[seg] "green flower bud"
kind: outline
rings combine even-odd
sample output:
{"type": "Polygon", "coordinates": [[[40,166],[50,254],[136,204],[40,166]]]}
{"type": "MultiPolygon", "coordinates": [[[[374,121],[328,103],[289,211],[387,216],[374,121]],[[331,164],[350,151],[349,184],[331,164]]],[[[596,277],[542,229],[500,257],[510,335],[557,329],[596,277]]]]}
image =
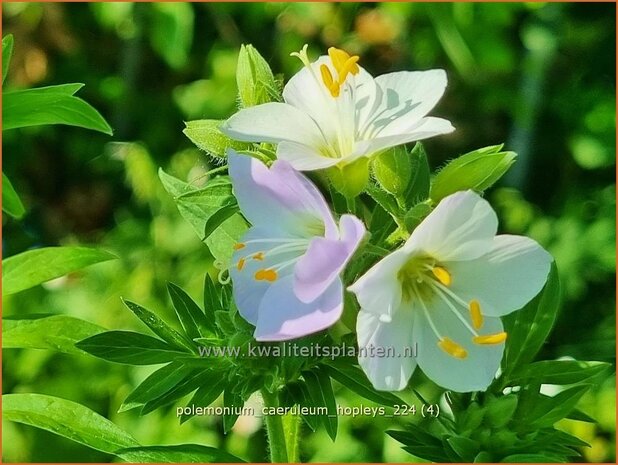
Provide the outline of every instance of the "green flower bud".
{"type": "Polygon", "coordinates": [[[194,121],[186,122],[186,128],[182,131],[196,146],[214,157],[225,158],[226,149],[231,148],[238,150],[248,150],[252,144],[234,141],[222,133],[219,128],[223,121],[219,120],[196,120],[194,121]]]}
{"type": "Polygon", "coordinates": [[[349,199],[353,198],[359,195],[363,192],[369,180],[369,158],[362,157],[357,160],[349,164],[342,166],[335,166],[328,169],[327,174],[330,181],[337,191],[349,199]]]}
{"type": "Polygon", "coordinates": [[[259,53],[252,45],[242,45],[239,54],[237,66],[236,77],[240,101],[242,107],[249,107],[273,101],[281,100],[280,86],[277,82],[269,65],[259,53]]]}
{"type": "Polygon", "coordinates": [[[405,191],[410,181],[412,173],[412,165],[410,156],[407,152],[405,146],[399,146],[388,150],[378,155],[373,162],[373,173],[382,188],[396,197],[401,196],[405,191]]]}

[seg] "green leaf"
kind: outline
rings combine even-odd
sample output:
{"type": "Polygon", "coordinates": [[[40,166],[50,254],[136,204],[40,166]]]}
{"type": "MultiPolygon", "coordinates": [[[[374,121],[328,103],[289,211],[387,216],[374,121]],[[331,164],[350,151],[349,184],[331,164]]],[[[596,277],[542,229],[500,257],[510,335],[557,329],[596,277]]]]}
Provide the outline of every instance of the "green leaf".
{"type": "Polygon", "coordinates": [[[465,437],[459,436],[453,436],[446,439],[447,442],[453,450],[464,462],[468,462],[472,461],[479,451],[480,445],[479,443],[471,439],[465,437]]]}
{"type": "MultiPolygon", "coordinates": [[[[206,407],[213,403],[223,392],[226,384],[225,378],[217,374],[210,382],[206,383],[197,390],[192,398],[189,402],[188,406],[202,407],[206,407]]],[[[189,415],[183,414],[180,420],[181,425],[193,416],[189,415]]]]}
{"type": "Polygon", "coordinates": [[[8,177],[3,172],[2,177],[2,210],[11,216],[17,219],[21,219],[25,213],[25,209],[18,195],[8,177]]]}
{"type": "Polygon", "coordinates": [[[223,425],[224,433],[226,434],[230,432],[237,420],[239,416],[238,411],[244,407],[244,402],[240,395],[231,391],[229,388],[224,391],[224,407],[229,408],[232,413],[223,415],[223,425]]]}
{"type": "Polygon", "coordinates": [[[135,365],[145,365],[167,363],[187,354],[180,352],[174,347],[158,339],[139,333],[124,331],[110,331],[98,334],[81,341],[76,344],[78,348],[98,357],[112,362],[135,365]]]}
{"type": "Polygon", "coordinates": [[[417,204],[405,213],[404,219],[405,225],[408,231],[413,231],[432,210],[431,206],[427,202],[422,202],[417,204]]]}
{"type": "Polygon", "coordinates": [[[571,419],[573,420],[591,423],[597,423],[597,421],[589,415],[578,409],[573,409],[565,418],[571,419]]]}
{"type": "Polygon", "coordinates": [[[587,362],[571,360],[556,360],[554,361],[541,361],[526,365],[514,370],[510,375],[508,381],[508,385],[526,384],[528,382],[532,381],[536,383],[562,385],[578,383],[603,374],[609,372],[611,365],[603,362],[587,362]]]}
{"type": "Polygon", "coordinates": [[[38,394],[8,394],[2,396],[2,410],[4,419],[40,428],[100,451],[112,454],[119,449],[139,446],[138,442],[128,433],[124,431],[110,421],[84,406],[74,402],[56,397],[38,394]]]}
{"type": "Polygon", "coordinates": [[[76,342],[104,331],[105,329],[89,322],[65,315],[53,315],[33,318],[16,319],[8,318],[3,319],[2,332],[2,349],[23,348],[48,349],[71,354],[83,354],[83,352],[75,347],[76,342]]]}
{"type": "Polygon", "coordinates": [[[66,84],[62,85],[14,91],[3,93],[2,117],[3,121],[3,130],[39,125],[56,124],[63,124],[91,129],[112,135],[112,129],[96,109],[83,100],[72,95],[84,85],[82,84],[66,84]]]}
{"type": "Polygon", "coordinates": [[[330,378],[324,369],[319,367],[309,371],[303,371],[302,374],[304,379],[310,396],[315,406],[320,407],[326,407],[328,411],[327,415],[320,416],[322,422],[325,427],[328,434],[333,441],[336,439],[338,422],[337,413],[337,405],[330,378]]]}
{"type": "Polygon", "coordinates": [[[347,388],[353,391],[359,395],[367,399],[382,405],[390,406],[401,405],[406,405],[406,403],[398,397],[388,392],[378,391],[374,389],[361,369],[355,366],[338,362],[333,362],[324,366],[331,377],[347,388]]]}
{"type": "MultiPolygon", "coordinates": [[[[145,415],[159,408],[167,405],[189,394],[205,384],[211,382],[214,373],[211,369],[205,370],[202,368],[196,370],[186,371],[182,380],[162,395],[146,403],[141,410],[140,415],[145,415]]],[[[218,372],[217,374],[219,378],[222,375],[218,372]]]]}
{"type": "Polygon", "coordinates": [[[562,458],[540,454],[514,454],[506,457],[500,462],[505,463],[561,463],[565,461],[562,458]]]}
{"type": "Polygon", "coordinates": [[[183,132],[199,149],[206,151],[209,155],[220,158],[226,158],[226,152],[228,148],[241,151],[250,149],[251,144],[242,142],[235,141],[225,135],[220,131],[220,127],[223,122],[222,120],[195,120],[184,123],[186,126],[183,132]]]}
{"type": "Polygon", "coordinates": [[[577,403],[584,394],[590,387],[589,385],[583,385],[570,388],[563,391],[552,397],[541,395],[536,396],[529,401],[525,407],[518,412],[521,418],[525,418],[526,427],[532,430],[552,426],[558,421],[566,417],[575,407],[577,403]]]}
{"type": "Polygon", "coordinates": [[[476,150],[463,155],[451,161],[438,172],[433,181],[430,194],[431,199],[436,203],[445,197],[459,191],[471,189],[479,192],[483,192],[501,178],[515,161],[516,156],[515,152],[501,151],[503,145],[497,145],[476,150]]]}
{"type": "Polygon", "coordinates": [[[222,450],[206,446],[190,444],[184,445],[148,446],[130,448],[119,450],[115,454],[125,461],[133,463],[244,463],[243,460],[222,450]]]}
{"type": "Polygon", "coordinates": [[[14,41],[12,34],[9,34],[2,38],[2,83],[4,84],[8,71],[13,49],[14,41]]]}
{"type": "Polygon", "coordinates": [[[199,338],[203,335],[211,333],[210,329],[211,325],[206,319],[205,314],[187,293],[178,286],[172,283],[168,283],[168,290],[178,317],[187,335],[193,340],[199,338]]]}
{"type": "Polygon", "coordinates": [[[154,313],[135,303],[123,299],[123,303],[143,322],[152,330],[152,332],[181,351],[194,350],[195,346],[193,343],[167,324],[154,313]]]}
{"type": "Polygon", "coordinates": [[[188,54],[192,43],[194,23],[194,12],[192,6],[187,3],[172,4],[163,2],[165,3],[153,3],[148,10],[151,16],[152,25],[147,29],[150,36],[150,41],[154,50],[166,61],[169,66],[176,69],[185,65],[188,59],[188,54]]]}
{"type": "Polygon", "coordinates": [[[553,263],[545,287],[537,296],[522,309],[506,316],[504,320],[507,331],[509,335],[506,342],[503,373],[504,371],[507,380],[509,373],[517,367],[531,362],[544,343],[552,328],[559,309],[561,290],[555,263],[553,263]]]}
{"type": "Polygon", "coordinates": [[[398,146],[383,152],[374,158],[372,165],[374,175],[381,187],[392,195],[398,197],[402,195],[408,187],[412,176],[412,161],[410,156],[407,152],[405,146],[398,146]]]}
{"type": "Polygon", "coordinates": [[[211,276],[206,273],[204,283],[204,293],[203,297],[204,301],[204,306],[205,320],[208,324],[208,331],[213,334],[218,334],[218,328],[216,324],[216,318],[215,316],[217,311],[225,309],[222,299],[224,290],[216,286],[211,276]]]}
{"type": "Polygon", "coordinates": [[[182,381],[187,374],[187,368],[179,361],[175,361],[155,371],[150,375],[131,392],[120,407],[119,412],[123,412],[138,407],[143,407],[146,403],[155,399],[163,395],[169,391],[182,381]]]}
{"type": "Polygon", "coordinates": [[[412,176],[405,194],[405,206],[410,207],[429,199],[430,183],[430,170],[426,153],[421,142],[417,142],[410,153],[411,170],[412,176]]]}
{"type": "MultiPolygon", "coordinates": [[[[225,218],[225,215],[218,217],[224,221],[212,231],[209,237],[205,237],[209,220],[218,212],[236,203],[229,178],[222,176],[212,179],[203,188],[197,188],[173,177],[160,170],[159,175],[166,190],[172,195],[183,218],[191,224],[198,235],[206,244],[214,257],[226,263],[230,260],[233,253],[233,245],[237,243],[247,228],[247,224],[240,214],[236,213],[225,218]]],[[[212,230],[214,225],[208,225],[208,230],[212,230]]]]}
{"type": "Polygon", "coordinates": [[[505,427],[511,419],[517,408],[518,402],[518,397],[512,393],[511,395],[501,396],[488,401],[485,413],[486,423],[493,428],[497,429],[505,427]]]}
{"type": "Polygon", "coordinates": [[[2,260],[2,288],[3,295],[9,295],[35,286],[42,283],[78,270],[93,264],[117,258],[114,254],[99,249],[80,247],[50,247],[26,251],[17,255],[2,260]]]}
{"type": "Polygon", "coordinates": [[[271,69],[267,62],[251,44],[246,45],[241,45],[237,64],[236,79],[241,104],[244,108],[274,101],[281,101],[280,91],[271,69]]]}

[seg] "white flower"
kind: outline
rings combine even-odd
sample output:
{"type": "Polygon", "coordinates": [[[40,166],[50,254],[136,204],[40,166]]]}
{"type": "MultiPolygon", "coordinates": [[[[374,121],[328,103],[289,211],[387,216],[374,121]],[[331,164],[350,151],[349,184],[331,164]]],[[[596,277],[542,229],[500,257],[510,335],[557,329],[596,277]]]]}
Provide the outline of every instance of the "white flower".
{"type": "Polygon", "coordinates": [[[358,56],[350,56],[344,51],[331,47],[328,56],[321,56],[314,64],[309,61],[305,46],[300,52],[292,54],[300,58],[305,66],[287,84],[283,92],[284,103],[268,103],[243,109],[231,117],[220,129],[229,136],[240,141],[277,143],[277,158],[288,161],[296,170],[313,170],[346,165],[364,156],[369,157],[389,148],[453,131],[453,127],[447,120],[426,116],[442,96],[446,86],[446,73],[442,70],[393,72],[374,78],[357,64],[358,56]]]}
{"type": "Polygon", "coordinates": [[[525,237],[509,235],[496,235],[497,217],[489,203],[471,191],[457,193],[443,199],[431,214],[417,227],[403,247],[382,259],[348,289],[356,294],[361,307],[357,323],[360,365],[377,390],[400,390],[405,387],[417,364],[430,379],[445,388],[460,392],[485,390],[493,380],[498,370],[503,353],[506,335],[499,317],[521,308],[541,290],[548,276],[552,257],[534,241],[525,237]],[[367,350],[372,347],[393,347],[396,355],[392,357],[376,357],[377,350],[367,350]],[[416,348],[415,354],[409,348],[416,348]]]}

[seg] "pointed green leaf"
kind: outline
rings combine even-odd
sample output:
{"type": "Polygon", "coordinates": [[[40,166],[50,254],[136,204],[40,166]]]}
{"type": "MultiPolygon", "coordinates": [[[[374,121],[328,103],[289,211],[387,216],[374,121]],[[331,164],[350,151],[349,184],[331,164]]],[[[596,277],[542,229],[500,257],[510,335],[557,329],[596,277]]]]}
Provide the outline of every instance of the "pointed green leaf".
{"type": "Polygon", "coordinates": [[[2,83],[4,84],[8,71],[13,49],[14,42],[13,35],[9,34],[2,38],[2,83]]]}
{"type": "Polygon", "coordinates": [[[21,219],[25,213],[25,209],[18,195],[8,177],[3,172],[2,177],[2,210],[9,215],[17,219],[21,219]]]}
{"type": "Polygon", "coordinates": [[[558,457],[541,454],[514,454],[506,457],[500,462],[505,463],[562,463],[565,461],[560,457],[558,457]]]}
{"type": "Polygon", "coordinates": [[[62,124],[86,128],[112,135],[112,129],[96,109],[83,100],[71,94],[84,84],[66,84],[58,86],[53,86],[15,91],[3,93],[2,117],[3,121],[3,130],[32,126],[51,124],[62,124]]]}
{"type": "Polygon", "coordinates": [[[540,395],[520,414],[525,417],[527,428],[532,429],[552,426],[558,421],[564,418],[573,410],[580,399],[590,387],[589,385],[582,385],[573,387],[565,390],[552,397],[540,395]]]}
{"type": "Polygon", "coordinates": [[[111,331],[98,334],[81,341],[76,344],[78,348],[98,357],[112,362],[135,365],[145,365],[165,363],[170,362],[180,357],[186,356],[186,352],[181,352],[174,347],[159,339],[139,333],[124,331],[111,331]]]}
{"type": "Polygon", "coordinates": [[[244,463],[243,460],[222,450],[207,446],[191,444],[184,445],[150,446],[137,447],[124,449],[117,451],[115,455],[119,456],[122,460],[132,463],[244,463]]]}
{"type": "Polygon", "coordinates": [[[140,415],[145,415],[159,408],[167,405],[195,391],[200,387],[211,380],[213,371],[209,369],[198,368],[200,369],[183,370],[184,374],[183,379],[170,389],[160,396],[146,403],[141,410],[140,415]]]}
{"type": "Polygon", "coordinates": [[[89,322],[65,315],[54,315],[34,318],[15,319],[11,318],[3,318],[2,333],[2,349],[23,348],[48,349],[71,354],[84,354],[74,346],[78,341],[105,331],[105,329],[89,322]]]}
{"type": "Polygon", "coordinates": [[[572,360],[554,360],[552,361],[541,361],[520,367],[514,370],[509,376],[508,385],[517,385],[532,381],[543,384],[552,384],[561,385],[578,383],[609,372],[611,365],[603,362],[587,362],[572,360]]]}
{"type": "Polygon", "coordinates": [[[178,286],[172,283],[168,283],[168,290],[178,317],[187,335],[193,340],[210,333],[210,324],[206,321],[206,317],[204,313],[188,294],[178,286]]]}
{"type": "Polygon", "coordinates": [[[383,189],[395,197],[399,197],[404,193],[408,186],[412,177],[412,163],[411,158],[404,146],[399,146],[387,150],[376,156],[372,163],[373,172],[374,176],[383,189]]]}
{"type": "Polygon", "coordinates": [[[309,371],[303,371],[302,374],[314,405],[318,407],[326,407],[328,412],[327,415],[321,415],[322,422],[325,427],[328,434],[333,441],[336,439],[338,422],[337,411],[337,405],[330,378],[324,369],[319,367],[309,371]]]}
{"type": "Polygon", "coordinates": [[[2,289],[3,295],[9,295],[30,288],[47,281],[81,269],[93,264],[117,258],[116,256],[103,250],[83,247],[50,247],[26,251],[17,255],[2,260],[2,289]]]}
{"type": "Polygon", "coordinates": [[[100,415],[80,404],[56,397],[38,394],[8,394],[2,396],[2,411],[4,419],[40,428],[100,451],[112,454],[119,449],[140,446],[131,435],[100,415]]]}
{"type": "Polygon", "coordinates": [[[426,153],[421,142],[417,142],[410,153],[411,171],[411,179],[405,194],[405,206],[409,208],[428,199],[430,188],[430,169],[426,153]]]}
{"type": "Polygon", "coordinates": [[[339,362],[332,362],[325,366],[329,375],[347,388],[355,392],[361,396],[367,399],[382,405],[390,406],[401,405],[407,405],[404,401],[398,397],[388,392],[378,391],[374,389],[361,369],[355,366],[339,362]]]}
{"type": "Polygon", "coordinates": [[[182,381],[187,376],[187,368],[179,361],[175,361],[155,371],[150,375],[131,392],[120,407],[119,412],[126,411],[138,407],[143,407],[146,403],[155,399],[163,395],[169,391],[182,381]]]}
{"type": "Polygon", "coordinates": [[[229,389],[224,390],[224,407],[230,408],[231,414],[224,414],[223,419],[223,425],[224,433],[226,434],[230,432],[237,420],[239,416],[237,412],[244,407],[244,400],[240,396],[240,395],[233,392],[229,389]]]}
{"type": "Polygon", "coordinates": [[[194,344],[162,320],[156,314],[133,302],[123,299],[123,303],[143,322],[152,330],[152,332],[179,350],[184,351],[191,351],[195,349],[195,344],[194,344]]]}
{"type": "MultiPolygon", "coordinates": [[[[195,393],[191,400],[189,401],[188,406],[202,407],[206,407],[213,403],[223,392],[227,381],[219,373],[213,372],[213,379],[203,384],[195,393]]],[[[182,414],[180,421],[181,424],[185,422],[191,418],[191,415],[182,414]]]]}

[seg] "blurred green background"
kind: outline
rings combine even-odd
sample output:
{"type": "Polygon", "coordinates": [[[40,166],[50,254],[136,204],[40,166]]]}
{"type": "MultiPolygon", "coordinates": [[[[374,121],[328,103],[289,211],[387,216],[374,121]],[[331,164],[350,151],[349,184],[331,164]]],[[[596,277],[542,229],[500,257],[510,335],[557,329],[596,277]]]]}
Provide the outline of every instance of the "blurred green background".
{"type": "MultiPolygon", "coordinates": [[[[487,194],[499,214],[503,232],[530,235],[550,250],[556,259],[564,289],[564,304],[555,328],[540,356],[546,359],[562,357],[615,362],[615,4],[587,3],[416,4],[408,3],[246,3],[71,4],[3,3],[3,34],[15,34],[14,56],[6,83],[8,89],[77,82],[87,84],[79,95],[100,110],[115,130],[112,137],[73,127],[53,126],[6,131],[3,135],[3,166],[30,212],[22,222],[3,218],[3,252],[6,257],[36,246],[82,243],[102,246],[122,257],[4,299],[4,314],[65,313],[114,329],[145,328],[121,305],[121,295],[164,315],[172,315],[164,284],[170,280],[187,289],[199,302],[204,272],[212,269],[212,258],[160,186],[156,173],[159,166],[179,177],[193,181],[213,166],[182,134],[185,120],[229,117],[236,105],[235,67],[239,45],[251,42],[287,80],[301,65],[288,54],[309,43],[313,58],[333,45],[361,56],[361,64],[374,75],[397,70],[444,68],[450,77],[446,94],[432,114],[452,120],[457,132],[425,143],[433,167],[474,148],[506,142],[506,148],[519,153],[519,160],[503,182],[487,194]]],[[[41,392],[80,402],[120,424],[144,444],[200,443],[222,447],[253,462],[266,460],[266,442],[258,420],[241,417],[232,434],[224,436],[219,418],[196,418],[180,426],[172,407],[140,419],[135,412],[116,413],[122,400],[153,369],[110,364],[87,356],[79,357],[34,350],[5,350],[3,354],[3,392],[41,392]]],[[[333,446],[323,430],[302,440],[302,459],[308,461],[414,461],[383,431],[409,420],[341,418],[338,440],[333,446]]],[[[3,461],[109,462],[110,457],[33,428],[6,422],[3,426],[3,461]]],[[[615,380],[610,379],[584,398],[580,408],[598,420],[597,425],[566,420],[560,426],[592,444],[583,457],[592,462],[615,460],[615,380]]],[[[339,385],[339,403],[355,406],[362,402],[339,385]]],[[[424,392],[431,392],[431,386],[418,372],[412,380],[424,392]]]]}

